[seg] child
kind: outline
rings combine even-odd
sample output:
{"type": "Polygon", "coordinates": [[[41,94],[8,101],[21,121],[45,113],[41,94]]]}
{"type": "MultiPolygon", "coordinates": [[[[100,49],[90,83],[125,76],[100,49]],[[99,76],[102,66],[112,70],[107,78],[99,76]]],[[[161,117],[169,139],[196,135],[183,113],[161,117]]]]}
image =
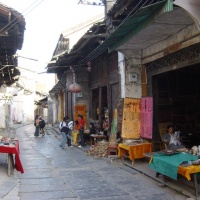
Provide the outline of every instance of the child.
{"type": "Polygon", "coordinates": [[[72,135],[73,125],[73,121],[70,121],[68,124],[69,132],[68,130],[67,138],[67,142],[69,147],[73,147],[72,144],[72,135]]]}
{"type": "Polygon", "coordinates": [[[43,120],[41,116],[39,116],[39,120],[40,120],[39,124],[40,130],[40,135],[41,133],[43,137],[45,134],[45,129],[44,131],[45,123],[44,118],[43,120]]]}
{"type": "Polygon", "coordinates": [[[69,122],[69,117],[67,116],[65,116],[62,121],[61,121],[59,125],[59,129],[60,131],[62,136],[62,140],[60,146],[62,149],[66,149],[65,146],[67,140],[67,136],[69,129],[67,126],[67,125],[69,122]]]}

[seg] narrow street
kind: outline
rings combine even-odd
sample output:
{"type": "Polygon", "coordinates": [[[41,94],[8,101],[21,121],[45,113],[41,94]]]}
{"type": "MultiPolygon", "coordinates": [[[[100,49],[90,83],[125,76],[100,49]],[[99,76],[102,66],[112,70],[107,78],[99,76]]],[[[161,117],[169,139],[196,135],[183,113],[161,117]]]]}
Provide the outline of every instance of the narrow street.
{"type": "Polygon", "coordinates": [[[77,147],[69,148],[66,150],[62,150],[59,146],[60,141],[51,130],[50,127],[44,137],[33,137],[34,129],[34,125],[29,125],[16,129],[16,133],[20,143],[20,154],[25,173],[21,174],[15,170],[13,177],[7,177],[6,164],[2,164],[6,158],[2,153],[0,156],[1,165],[0,163],[0,199],[5,200],[48,200],[52,199],[61,200],[78,200],[82,199],[101,200],[180,200],[192,199],[180,194],[173,190],[167,187],[160,187],[157,182],[133,169],[121,164],[112,163],[106,158],[96,159],[85,154],[83,150],[78,149],[77,147]]]}

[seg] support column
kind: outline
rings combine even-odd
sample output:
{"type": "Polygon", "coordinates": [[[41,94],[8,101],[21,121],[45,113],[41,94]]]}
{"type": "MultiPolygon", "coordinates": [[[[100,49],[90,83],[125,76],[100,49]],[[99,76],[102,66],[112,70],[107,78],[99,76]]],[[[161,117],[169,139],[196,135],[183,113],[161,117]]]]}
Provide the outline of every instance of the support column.
{"type": "Polygon", "coordinates": [[[58,102],[57,95],[52,95],[53,104],[52,108],[53,106],[53,123],[57,123],[58,121],[58,102]]]}
{"type": "Polygon", "coordinates": [[[121,98],[125,98],[125,65],[124,54],[123,54],[120,52],[118,52],[118,66],[120,75],[121,83],[120,87],[121,89],[121,98]]]}
{"type": "Polygon", "coordinates": [[[61,90],[59,93],[58,100],[59,98],[59,115],[58,120],[61,121],[62,121],[62,120],[64,116],[63,102],[63,94],[61,90]]]}
{"type": "Polygon", "coordinates": [[[147,87],[147,81],[146,66],[144,65],[142,65],[141,76],[142,90],[142,97],[144,97],[148,96],[147,87]]]}

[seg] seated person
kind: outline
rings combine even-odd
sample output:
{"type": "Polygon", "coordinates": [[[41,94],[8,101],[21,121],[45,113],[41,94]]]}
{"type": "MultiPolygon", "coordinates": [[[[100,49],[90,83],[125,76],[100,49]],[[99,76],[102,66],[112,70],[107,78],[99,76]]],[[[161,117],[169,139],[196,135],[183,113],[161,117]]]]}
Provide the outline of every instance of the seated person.
{"type": "Polygon", "coordinates": [[[185,148],[184,145],[181,144],[180,139],[180,132],[174,132],[173,125],[172,127],[171,125],[167,127],[167,133],[164,134],[162,138],[162,141],[166,143],[167,147],[167,149],[172,150],[176,149],[185,148]]]}
{"type": "Polygon", "coordinates": [[[85,142],[89,141],[90,140],[90,136],[93,134],[96,134],[96,132],[95,128],[94,123],[91,122],[89,125],[89,133],[87,134],[86,132],[84,135],[85,142]]]}

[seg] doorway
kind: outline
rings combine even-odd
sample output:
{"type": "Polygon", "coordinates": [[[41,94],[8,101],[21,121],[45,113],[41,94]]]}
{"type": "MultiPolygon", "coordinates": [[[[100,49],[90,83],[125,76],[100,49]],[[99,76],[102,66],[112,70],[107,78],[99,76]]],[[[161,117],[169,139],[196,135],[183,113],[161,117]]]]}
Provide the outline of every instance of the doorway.
{"type": "Polygon", "coordinates": [[[182,134],[183,143],[190,148],[194,145],[199,145],[197,141],[200,141],[200,88],[200,79],[199,81],[200,73],[200,69],[198,65],[193,66],[185,67],[181,69],[164,73],[159,75],[153,76],[153,92],[155,116],[154,117],[154,125],[157,125],[160,133],[165,132],[167,125],[173,125],[175,128],[180,130],[182,134]]]}

